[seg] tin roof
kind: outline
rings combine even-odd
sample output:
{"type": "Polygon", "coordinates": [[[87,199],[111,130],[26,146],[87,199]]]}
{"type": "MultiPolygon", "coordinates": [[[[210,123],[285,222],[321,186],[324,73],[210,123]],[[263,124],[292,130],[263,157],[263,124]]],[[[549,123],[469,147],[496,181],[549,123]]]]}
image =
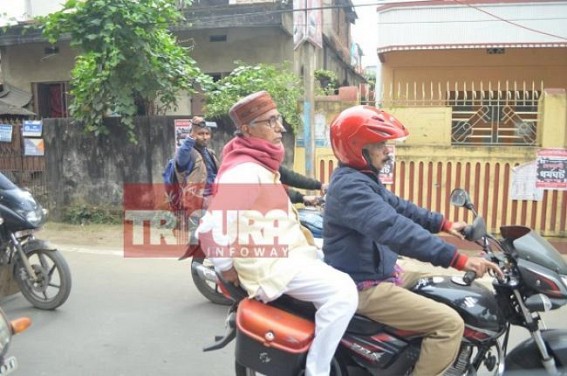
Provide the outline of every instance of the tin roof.
{"type": "Polygon", "coordinates": [[[34,115],[36,114],[24,108],[23,107],[29,104],[32,98],[32,94],[25,91],[6,84],[2,86],[3,89],[0,93],[0,115],[34,115]]]}

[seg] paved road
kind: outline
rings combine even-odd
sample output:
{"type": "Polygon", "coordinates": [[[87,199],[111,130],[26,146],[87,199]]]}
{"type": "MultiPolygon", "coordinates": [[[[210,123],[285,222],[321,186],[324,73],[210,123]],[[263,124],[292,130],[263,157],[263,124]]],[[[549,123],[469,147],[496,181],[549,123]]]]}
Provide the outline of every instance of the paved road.
{"type": "MultiPolygon", "coordinates": [[[[181,262],[171,259],[123,259],[121,251],[100,249],[92,252],[83,247],[61,247],[73,273],[73,290],[67,303],[58,310],[51,312],[36,310],[19,294],[0,300],[1,305],[9,316],[28,315],[33,319],[32,328],[15,338],[10,353],[17,356],[20,364],[18,375],[31,376],[111,375],[115,376],[174,375],[233,375],[233,346],[210,353],[202,353],[201,348],[210,342],[215,334],[222,334],[226,307],[211,304],[199,295],[191,281],[188,261],[181,262]]],[[[546,314],[549,327],[566,327],[564,320],[567,309],[546,314]]],[[[512,337],[513,344],[527,336],[527,332],[516,330],[512,337]]]]}
{"type": "Polygon", "coordinates": [[[30,376],[125,375],[232,375],[232,347],[212,353],[202,353],[202,347],[213,340],[213,335],[222,333],[226,308],[211,304],[199,295],[191,281],[188,261],[182,262],[170,259],[125,259],[116,251],[97,250],[95,254],[72,251],[63,252],[73,272],[73,290],[66,304],[52,313],[31,308],[21,294],[2,299],[0,303],[10,317],[27,314],[34,322],[28,330],[15,338],[10,352],[18,358],[20,365],[17,375],[30,376]]]}

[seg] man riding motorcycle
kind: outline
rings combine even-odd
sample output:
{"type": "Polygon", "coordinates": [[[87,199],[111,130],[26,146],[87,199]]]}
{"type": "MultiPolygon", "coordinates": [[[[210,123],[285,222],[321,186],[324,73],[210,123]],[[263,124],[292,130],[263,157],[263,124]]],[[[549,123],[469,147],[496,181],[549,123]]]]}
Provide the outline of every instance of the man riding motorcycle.
{"type": "Polygon", "coordinates": [[[424,274],[403,271],[397,263],[398,255],[408,256],[438,266],[475,271],[479,277],[489,270],[502,275],[498,266],[480,257],[469,257],[457,251],[456,247],[432,234],[442,231],[458,236],[467,223],[447,221],[440,213],[431,212],[396,196],[384,187],[378,177],[378,173],[389,159],[386,141],[405,138],[410,134],[402,123],[389,114],[376,108],[367,106],[356,106],[343,111],[332,123],[330,133],[333,152],[341,164],[333,173],[326,199],[323,234],[325,261],[332,266],[350,275],[356,283],[359,294],[359,303],[357,312],[371,319],[399,329],[425,333],[419,358],[414,369],[414,375],[438,375],[451,365],[457,355],[464,329],[463,319],[450,307],[414,293],[406,288],[424,274]]]}

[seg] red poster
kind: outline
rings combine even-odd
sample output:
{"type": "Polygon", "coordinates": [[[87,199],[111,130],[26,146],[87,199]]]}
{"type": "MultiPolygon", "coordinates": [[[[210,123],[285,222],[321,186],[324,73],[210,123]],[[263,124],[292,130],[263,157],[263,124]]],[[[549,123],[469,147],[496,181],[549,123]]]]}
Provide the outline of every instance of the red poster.
{"type": "Polygon", "coordinates": [[[540,149],[537,154],[536,181],[536,187],[551,190],[567,190],[567,149],[540,149]]]}

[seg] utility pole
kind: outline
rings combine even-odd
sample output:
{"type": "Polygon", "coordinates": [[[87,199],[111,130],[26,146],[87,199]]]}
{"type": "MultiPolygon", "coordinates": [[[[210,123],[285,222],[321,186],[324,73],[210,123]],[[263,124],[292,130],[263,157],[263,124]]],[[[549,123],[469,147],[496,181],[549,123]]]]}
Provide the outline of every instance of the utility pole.
{"type": "Polygon", "coordinates": [[[313,178],[315,177],[315,135],[314,112],[314,80],[315,58],[315,47],[310,40],[309,15],[309,10],[312,5],[312,1],[304,0],[304,41],[302,45],[303,77],[304,85],[304,98],[303,109],[304,131],[305,165],[306,176],[313,178]]]}
{"type": "Polygon", "coordinates": [[[314,80],[315,58],[315,47],[312,43],[304,42],[303,45],[303,68],[304,90],[303,116],[304,124],[305,170],[307,176],[315,179],[315,135],[314,112],[314,80]]]}

